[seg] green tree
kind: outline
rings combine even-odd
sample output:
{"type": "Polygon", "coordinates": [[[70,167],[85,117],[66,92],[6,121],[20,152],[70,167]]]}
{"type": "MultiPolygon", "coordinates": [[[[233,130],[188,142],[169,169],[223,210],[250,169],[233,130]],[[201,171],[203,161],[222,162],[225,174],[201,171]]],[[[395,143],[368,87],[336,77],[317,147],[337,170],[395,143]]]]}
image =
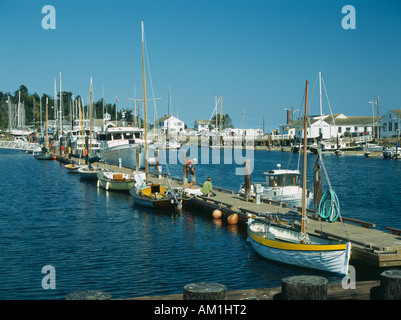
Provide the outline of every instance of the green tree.
{"type": "MultiPolygon", "coordinates": [[[[232,120],[228,114],[225,114],[221,116],[222,130],[228,128],[233,128],[232,120]]],[[[217,115],[213,116],[211,120],[209,125],[209,129],[214,128],[216,123],[216,116],[217,118],[217,128],[221,127],[220,126],[220,114],[215,114],[217,115]]]]}

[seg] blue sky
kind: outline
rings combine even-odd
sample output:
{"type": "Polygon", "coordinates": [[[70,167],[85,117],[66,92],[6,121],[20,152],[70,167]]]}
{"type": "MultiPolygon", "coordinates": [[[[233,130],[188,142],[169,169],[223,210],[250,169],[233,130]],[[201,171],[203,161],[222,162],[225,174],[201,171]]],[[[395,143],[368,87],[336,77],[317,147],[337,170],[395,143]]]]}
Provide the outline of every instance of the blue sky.
{"type": "MultiPolygon", "coordinates": [[[[214,108],[215,96],[223,95],[223,113],[229,113],[236,127],[242,128],[242,112],[245,105],[245,128],[261,128],[264,116],[266,132],[286,122],[286,108],[301,109],[306,79],[310,82],[310,113],[319,113],[318,72],[322,73],[333,113],[342,113],[352,116],[372,116],[372,106],[367,102],[380,97],[380,115],[401,105],[401,1],[397,0],[317,0],[186,0],[104,1],[0,0],[0,18],[1,60],[0,90],[14,92],[23,83],[31,92],[53,94],[53,78],[62,72],[62,88],[89,99],[89,79],[93,77],[95,101],[102,98],[102,83],[106,102],[114,102],[117,95],[120,108],[132,108],[134,104],[126,99],[134,96],[134,86],[138,97],[142,97],[141,42],[140,20],[144,21],[154,96],[163,98],[156,103],[158,117],[167,113],[169,86],[172,93],[172,112],[192,127],[195,119],[210,119],[214,108]],[[44,30],[41,25],[43,5],[52,4],[56,10],[56,30],[44,30]],[[356,10],[356,30],[344,30],[341,23],[344,16],[341,12],[344,5],[353,5],[356,10]]],[[[148,117],[153,120],[153,103],[148,103],[148,117]]],[[[330,113],[326,98],[323,102],[323,113],[330,113]]],[[[153,97],[149,80],[147,86],[147,98],[153,97]]]]}

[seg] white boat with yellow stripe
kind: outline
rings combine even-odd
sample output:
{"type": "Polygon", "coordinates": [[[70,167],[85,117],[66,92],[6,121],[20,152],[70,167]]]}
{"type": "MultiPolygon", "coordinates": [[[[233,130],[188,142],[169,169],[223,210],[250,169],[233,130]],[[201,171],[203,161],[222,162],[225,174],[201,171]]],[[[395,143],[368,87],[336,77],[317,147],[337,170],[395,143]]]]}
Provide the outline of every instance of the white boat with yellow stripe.
{"type": "MultiPolygon", "coordinates": [[[[248,240],[257,253],[266,258],[272,260],[287,264],[330,272],[343,275],[348,275],[349,260],[351,253],[351,242],[316,235],[306,232],[306,209],[307,205],[306,184],[307,156],[306,147],[307,143],[304,143],[303,158],[303,195],[301,227],[300,229],[269,219],[253,216],[248,219],[248,240]]],[[[305,99],[304,136],[304,141],[307,141],[307,130],[308,82],[306,82],[305,99]]]]}
{"type": "Polygon", "coordinates": [[[251,219],[248,219],[248,240],[256,252],[265,258],[287,264],[345,275],[348,273],[348,267],[351,251],[351,243],[309,234],[304,235],[298,230],[285,226],[276,225],[260,219],[251,219]]]}

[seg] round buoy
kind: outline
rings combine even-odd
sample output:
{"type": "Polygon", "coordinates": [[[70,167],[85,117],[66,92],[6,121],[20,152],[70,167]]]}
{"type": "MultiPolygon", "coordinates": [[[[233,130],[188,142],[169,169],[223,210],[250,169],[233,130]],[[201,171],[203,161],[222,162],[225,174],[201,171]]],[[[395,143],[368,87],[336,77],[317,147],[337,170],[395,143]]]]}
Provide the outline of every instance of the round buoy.
{"type": "Polygon", "coordinates": [[[227,218],[228,223],[233,225],[237,224],[238,220],[238,214],[231,214],[228,218],[228,220],[227,218]]]}
{"type": "Polygon", "coordinates": [[[217,219],[220,218],[221,218],[222,214],[223,213],[219,210],[217,209],[213,211],[213,218],[217,219]]]}

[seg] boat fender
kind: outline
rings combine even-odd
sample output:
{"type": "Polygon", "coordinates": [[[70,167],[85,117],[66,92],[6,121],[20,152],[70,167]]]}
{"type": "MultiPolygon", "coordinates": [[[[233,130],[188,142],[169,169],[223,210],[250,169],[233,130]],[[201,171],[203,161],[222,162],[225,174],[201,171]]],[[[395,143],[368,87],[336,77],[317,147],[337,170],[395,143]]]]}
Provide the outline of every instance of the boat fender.
{"type": "Polygon", "coordinates": [[[108,190],[109,190],[109,182],[106,182],[106,184],[105,189],[108,190]]]}
{"type": "Polygon", "coordinates": [[[98,180],[97,183],[97,188],[101,187],[100,186],[100,180],[98,180]]]}

